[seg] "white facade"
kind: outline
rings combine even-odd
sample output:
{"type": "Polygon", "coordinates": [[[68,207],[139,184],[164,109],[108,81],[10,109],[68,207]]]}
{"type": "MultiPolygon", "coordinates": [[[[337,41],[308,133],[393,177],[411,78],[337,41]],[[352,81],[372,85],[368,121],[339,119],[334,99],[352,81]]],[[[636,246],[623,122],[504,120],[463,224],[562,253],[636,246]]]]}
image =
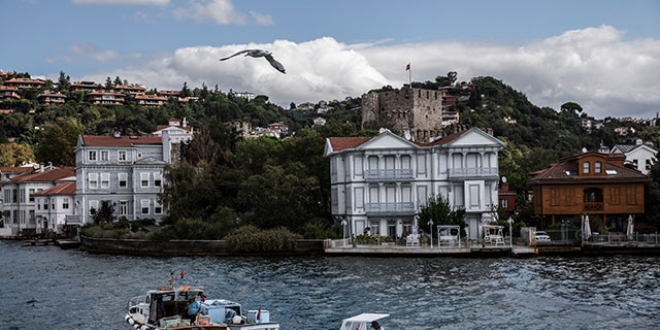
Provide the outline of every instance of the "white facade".
{"type": "Polygon", "coordinates": [[[626,158],[625,162],[634,166],[639,171],[644,174],[649,174],[651,166],[653,165],[657,153],[657,149],[650,145],[644,144],[640,141],[635,145],[615,145],[609,153],[623,153],[626,158]]]}
{"type": "Polygon", "coordinates": [[[58,183],[56,186],[33,194],[35,211],[34,214],[38,228],[37,233],[41,233],[41,229],[48,229],[59,234],[64,233],[64,225],[68,223],[66,220],[68,216],[74,215],[75,178],[71,177],[58,183]]]}
{"type": "Polygon", "coordinates": [[[76,148],[76,171],[75,216],[69,217],[68,224],[81,224],[93,222],[92,210],[96,210],[105,205],[113,206],[116,219],[124,217],[130,220],[143,219],[155,219],[158,223],[166,213],[158,199],[158,194],[162,192],[163,184],[163,169],[170,160],[171,146],[167,133],[160,137],[98,136],[80,136],[76,148]]]}
{"type": "Polygon", "coordinates": [[[416,222],[418,213],[432,195],[444,195],[452,206],[465,208],[469,239],[480,236],[480,226],[492,220],[492,206],[498,202],[498,153],[505,143],[478,129],[474,128],[467,131],[448,136],[429,144],[415,144],[387,130],[372,138],[329,138],[326,142],[325,156],[330,158],[332,214],[338,221],[346,221],[345,235],[360,235],[369,226],[371,235],[401,237],[404,232],[412,233],[416,228],[427,225],[416,222]]]}
{"type": "Polygon", "coordinates": [[[40,233],[43,228],[50,228],[50,223],[38,222],[36,217],[35,196],[34,194],[53,187],[62,181],[72,181],[74,178],[73,168],[67,167],[58,168],[48,167],[40,169],[35,173],[27,173],[13,177],[11,179],[3,181],[3,219],[5,223],[5,228],[11,228],[11,235],[17,235],[29,231],[36,233],[40,233]]]}

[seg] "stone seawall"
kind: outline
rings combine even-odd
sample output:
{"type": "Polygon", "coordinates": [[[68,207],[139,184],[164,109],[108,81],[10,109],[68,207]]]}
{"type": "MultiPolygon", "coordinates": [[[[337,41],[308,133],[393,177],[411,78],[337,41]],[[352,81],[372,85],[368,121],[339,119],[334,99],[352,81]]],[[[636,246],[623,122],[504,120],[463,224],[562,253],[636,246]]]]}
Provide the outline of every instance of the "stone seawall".
{"type": "Polygon", "coordinates": [[[80,248],[91,253],[145,256],[286,256],[324,254],[324,240],[299,240],[296,249],[292,251],[278,251],[250,252],[236,251],[223,240],[183,240],[161,241],[126,239],[116,239],[96,238],[80,236],[80,248]]]}

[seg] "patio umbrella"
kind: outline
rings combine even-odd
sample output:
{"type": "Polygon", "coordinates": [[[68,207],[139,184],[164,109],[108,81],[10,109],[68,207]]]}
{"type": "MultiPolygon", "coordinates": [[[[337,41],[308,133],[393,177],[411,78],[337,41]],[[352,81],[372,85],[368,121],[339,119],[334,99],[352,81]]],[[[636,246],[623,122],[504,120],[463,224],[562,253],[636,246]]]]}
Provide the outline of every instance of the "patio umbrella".
{"type": "Polygon", "coordinates": [[[583,217],[583,225],[582,232],[583,240],[588,240],[591,235],[592,235],[590,226],[588,214],[583,217]]]}
{"type": "Polygon", "coordinates": [[[633,233],[634,229],[634,221],[632,215],[629,215],[627,229],[627,235],[629,240],[633,239],[632,238],[633,233]]]}

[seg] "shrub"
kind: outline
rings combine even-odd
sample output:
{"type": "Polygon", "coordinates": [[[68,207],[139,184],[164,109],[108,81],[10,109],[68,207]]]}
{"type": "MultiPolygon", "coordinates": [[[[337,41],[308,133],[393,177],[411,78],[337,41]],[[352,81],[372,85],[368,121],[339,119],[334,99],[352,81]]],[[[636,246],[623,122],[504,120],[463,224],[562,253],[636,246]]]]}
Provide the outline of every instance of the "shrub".
{"type": "Polygon", "coordinates": [[[262,252],[283,251],[294,250],[297,245],[297,240],[301,238],[300,236],[291,232],[285,228],[278,228],[267,230],[261,230],[254,226],[244,226],[235,230],[225,237],[228,243],[235,251],[248,252],[262,252]]]}

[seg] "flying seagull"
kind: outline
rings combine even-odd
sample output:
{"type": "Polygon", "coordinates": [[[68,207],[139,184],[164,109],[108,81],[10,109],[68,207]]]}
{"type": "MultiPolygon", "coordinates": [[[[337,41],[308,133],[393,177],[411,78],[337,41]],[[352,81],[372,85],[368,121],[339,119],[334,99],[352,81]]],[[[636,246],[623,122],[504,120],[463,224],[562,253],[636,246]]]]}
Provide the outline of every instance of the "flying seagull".
{"type": "Polygon", "coordinates": [[[245,56],[250,56],[254,58],[263,57],[269,62],[271,66],[281,72],[286,74],[285,69],[281,63],[275,60],[270,52],[259,49],[248,49],[246,50],[240,51],[230,56],[220,59],[220,62],[231,58],[241,54],[245,54],[245,56]]]}

